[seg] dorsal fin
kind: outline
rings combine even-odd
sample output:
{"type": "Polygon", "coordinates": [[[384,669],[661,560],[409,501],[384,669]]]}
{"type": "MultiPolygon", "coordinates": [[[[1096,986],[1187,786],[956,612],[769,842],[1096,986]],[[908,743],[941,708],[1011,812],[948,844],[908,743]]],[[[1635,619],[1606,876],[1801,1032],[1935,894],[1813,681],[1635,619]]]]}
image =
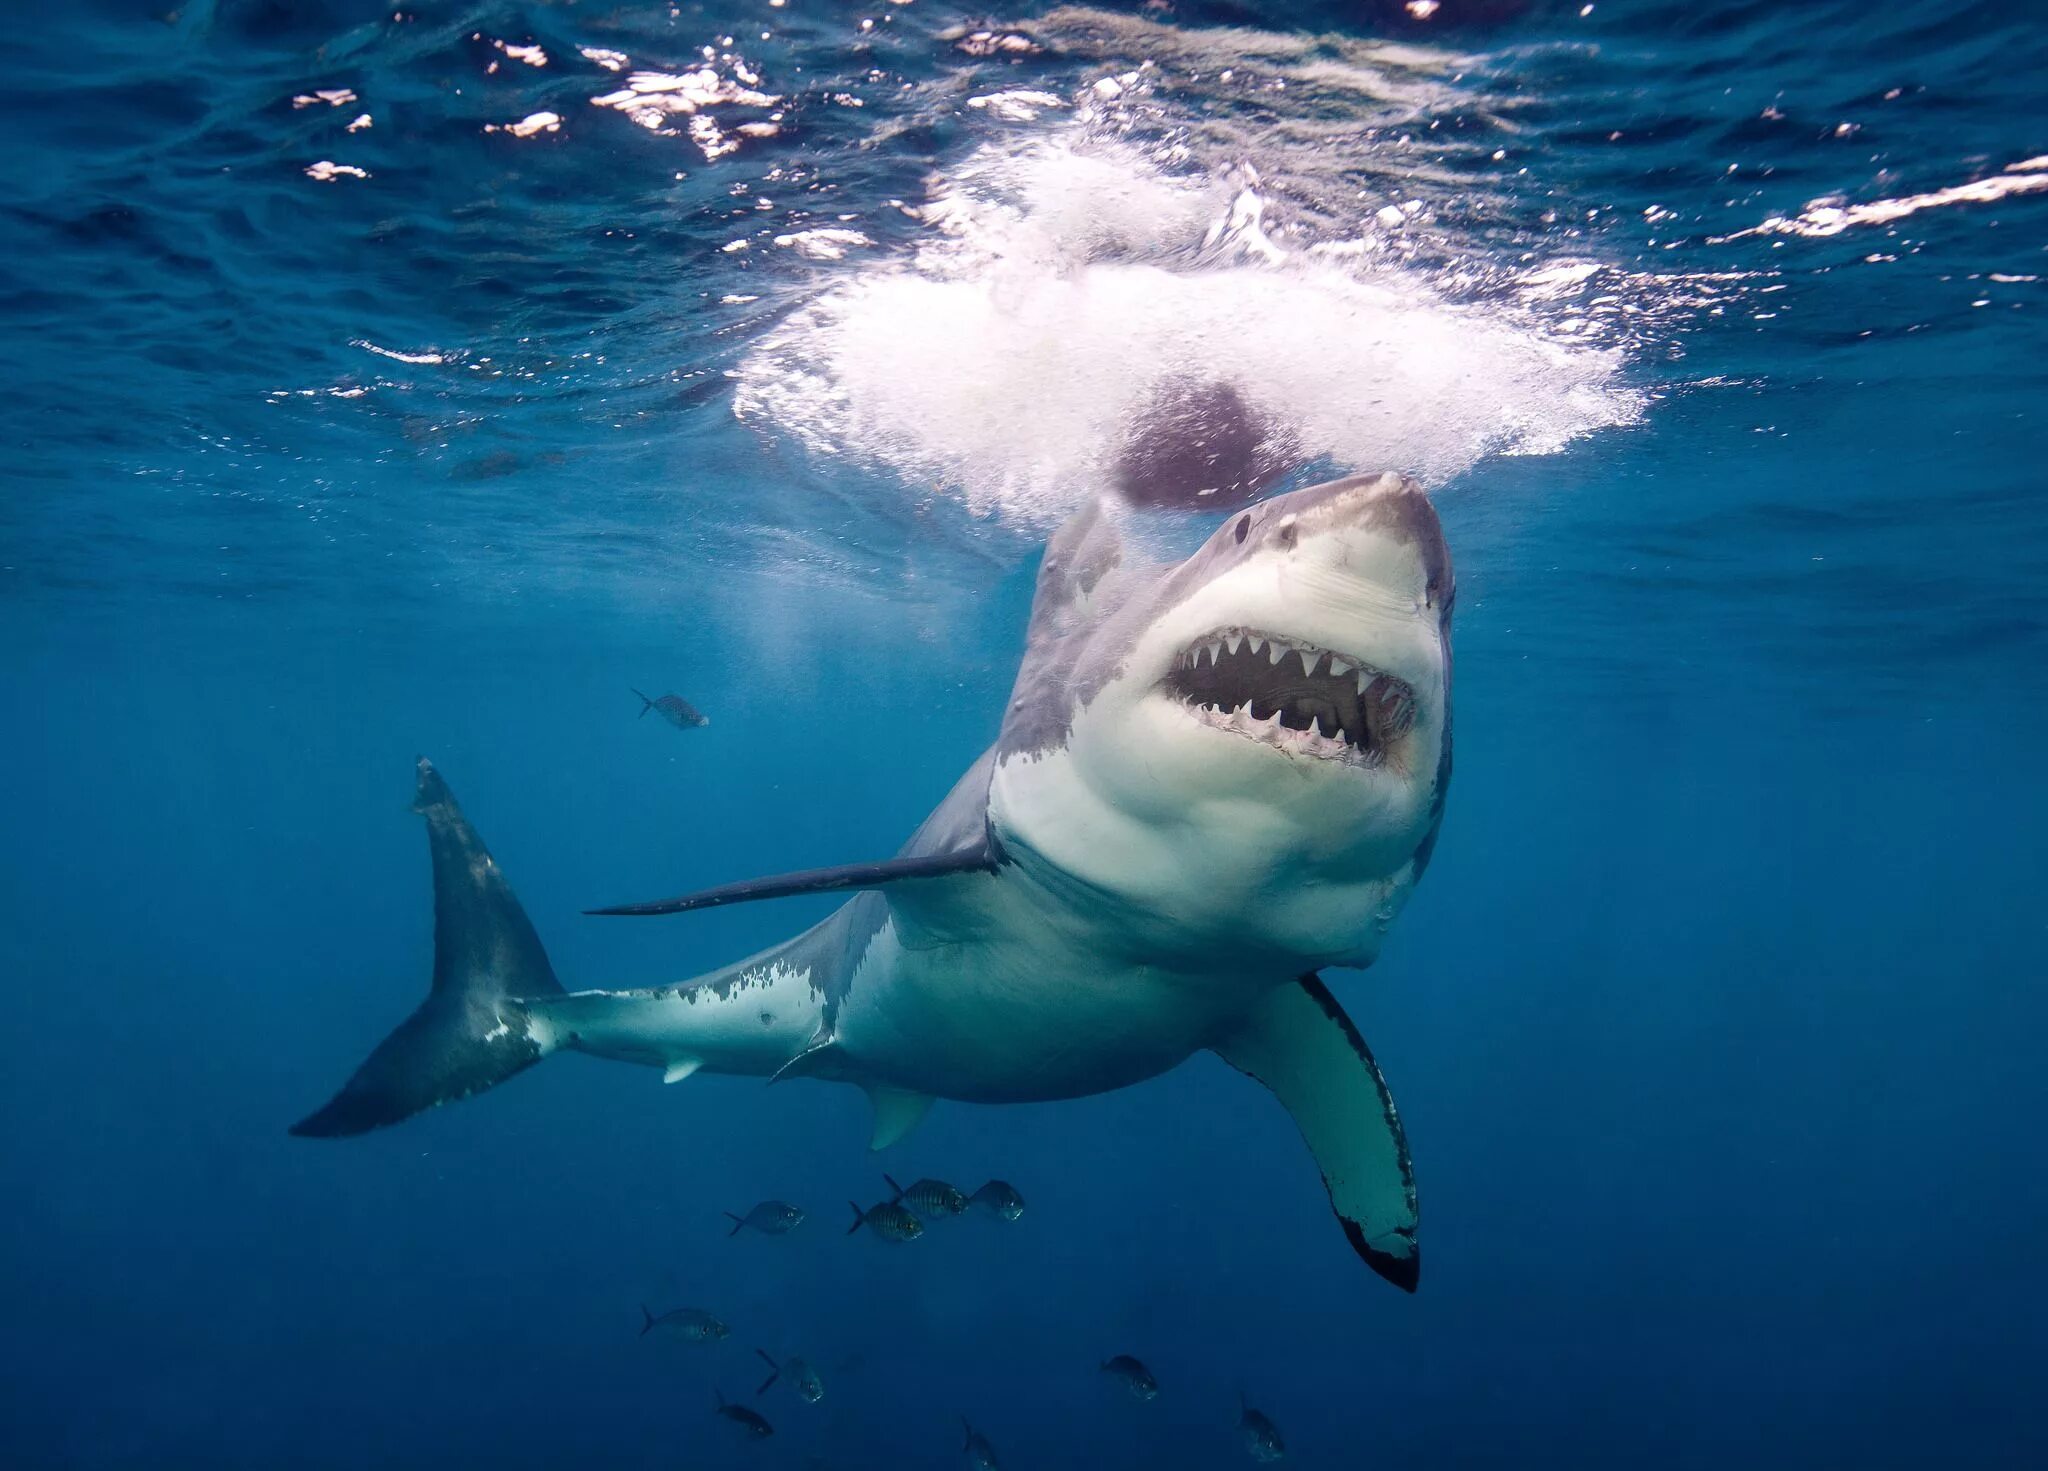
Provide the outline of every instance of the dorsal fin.
{"type": "Polygon", "coordinates": [[[1003,756],[1042,751],[1063,742],[1074,697],[1069,678],[1074,667],[1078,636],[1099,619],[1108,596],[1102,585],[1125,560],[1125,550],[1117,522],[1098,499],[1071,516],[1049,541],[1040,565],[1025,647],[996,747],[1003,756]]]}
{"type": "Polygon", "coordinates": [[[1042,631],[1055,631],[1052,626],[1087,611],[1090,598],[1105,577],[1122,562],[1124,553],[1120,530],[1097,499],[1072,515],[1049,539],[1039,568],[1026,642],[1034,642],[1042,631]]]}

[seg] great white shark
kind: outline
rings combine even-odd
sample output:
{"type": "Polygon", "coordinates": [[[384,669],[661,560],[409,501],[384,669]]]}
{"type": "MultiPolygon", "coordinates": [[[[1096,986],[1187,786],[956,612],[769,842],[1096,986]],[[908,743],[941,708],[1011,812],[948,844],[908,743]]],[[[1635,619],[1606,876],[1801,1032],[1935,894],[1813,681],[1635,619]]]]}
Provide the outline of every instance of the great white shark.
{"type": "Polygon", "coordinates": [[[1102,507],[1083,510],[1050,541],[1040,567],[1023,660],[997,738],[893,859],[754,880],[598,913],[661,914],[803,892],[857,890],[831,917],[767,950],[675,986],[566,993],[506,879],[434,768],[422,759],[414,809],[427,820],[435,891],[435,957],[430,995],[293,1134],[355,1135],[489,1088],[562,1048],[657,1068],[671,1082],[702,1072],[836,1081],[863,1087],[874,1102],[873,1148],[899,1140],[938,1098],[997,1103],[1064,1099],[1134,1085],[1209,1049],[1269,1089],[1299,1125],[1351,1245],[1377,1274],[1412,1292],[1419,1278],[1416,1193],[1402,1124],[1370,1050],[1318,973],[1369,964],[1432,855],[1451,773],[1451,563],[1435,511],[1415,482],[1388,474],[1347,478],[1276,497],[1231,517],[1186,561],[1158,566],[1136,560],[1102,507]]]}

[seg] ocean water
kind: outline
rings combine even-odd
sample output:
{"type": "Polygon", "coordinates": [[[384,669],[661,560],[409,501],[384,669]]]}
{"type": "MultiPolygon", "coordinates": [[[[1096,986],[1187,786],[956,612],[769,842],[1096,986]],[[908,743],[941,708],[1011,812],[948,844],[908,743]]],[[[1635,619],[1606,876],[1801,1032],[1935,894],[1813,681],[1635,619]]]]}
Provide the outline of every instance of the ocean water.
{"type": "MultiPolygon", "coordinates": [[[[0,72],[0,435],[0,922],[9,1039],[0,1073],[0,1460],[17,1467],[956,1466],[965,1415],[1012,1467],[1239,1466],[1239,1393],[1273,1416],[1303,1467],[2034,1466],[2048,1456],[2036,1399],[2048,1348],[2043,1147],[2048,786],[2048,29],[2035,6],[1954,0],[1113,5],[483,4],[109,1],[12,10],[0,72]],[[1351,1256],[1286,1114],[1212,1057],[1116,1094],[1006,1109],[948,1103],[878,1158],[857,1090],[554,1061],[485,1096],[352,1141],[286,1137],[426,989],[433,918],[411,763],[431,755],[492,847],[571,987],[670,983],[776,940],[830,908],[809,898],[656,921],[582,918],[588,906],[891,852],[996,732],[1045,535],[1113,479],[1121,437],[1166,384],[1220,381],[1291,436],[1303,483],[1348,469],[1401,468],[1428,483],[1458,564],[1458,771],[1436,860],[1373,970],[1330,977],[1387,1071],[1416,1158],[1426,1269],[1410,1299],[1351,1256]],[[882,1174],[1015,1182],[1025,1217],[944,1223],[907,1249],[841,1235],[846,1201],[882,1198],[882,1174]],[[639,1340],[640,1305],[710,1308],[734,1336],[697,1348],[639,1340]],[[754,1397],[758,1347],[817,1365],[827,1398],[754,1397]],[[810,1212],[789,1238],[727,1237],[723,1215],[775,1196],[810,1212]],[[713,717],[700,731],[640,719],[629,687],[678,691],[713,717]],[[1133,1352],[1162,1382],[1152,1404],[1122,1399],[1095,1366],[1133,1352]],[[749,1443],[712,1412],[717,1392],[761,1406],[778,1434],[749,1443]]],[[[1214,514],[1133,512],[1134,535],[1185,549],[1214,514]]]]}

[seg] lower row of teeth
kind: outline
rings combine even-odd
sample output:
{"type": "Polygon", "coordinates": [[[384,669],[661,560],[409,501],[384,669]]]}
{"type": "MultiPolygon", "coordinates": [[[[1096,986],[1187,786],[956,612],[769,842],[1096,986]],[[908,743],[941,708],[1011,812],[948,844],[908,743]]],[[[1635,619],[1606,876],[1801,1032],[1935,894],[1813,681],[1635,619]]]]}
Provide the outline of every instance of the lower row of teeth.
{"type": "Polygon", "coordinates": [[[1202,708],[1222,718],[1224,723],[1229,727],[1257,734],[1269,734],[1282,731],[1296,735],[1311,735],[1342,744],[1349,744],[1349,736],[1344,729],[1338,727],[1333,735],[1326,735],[1322,729],[1320,716],[1312,717],[1310,729],[1304,730],[1286,725],[1281,721],[1279,711],[1262,719],[1251,714],[1251,706],[1248,702],[1227,713],[1218,706],[1204,705],[1202,708]]]}

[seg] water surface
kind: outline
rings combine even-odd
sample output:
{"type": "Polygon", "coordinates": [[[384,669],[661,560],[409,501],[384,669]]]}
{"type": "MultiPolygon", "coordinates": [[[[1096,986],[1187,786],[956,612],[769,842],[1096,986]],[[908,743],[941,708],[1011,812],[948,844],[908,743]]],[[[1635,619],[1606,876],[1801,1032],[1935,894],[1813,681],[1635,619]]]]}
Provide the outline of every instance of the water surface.
{"type": "MultiPolygon", "coordinates": [[[[10,482],[0,502],[1,967],[13,1002],[0,1286],[14,1307],[0,1385],[0,1450],[16,1465],[956,1465],[962,1412],[1016,1465],[1235,1465],[1238,1390],[1276,1418],[1301,1465],[2025,1465],[2048,1449],[2030,1404],[2044,1358],[2039,1117],[2048,527],[2040,466],[2048,232],[2048,32],[2024,5],[1977,4],[1217,5],[972,11],[940,5],[264,5],[61,6],[14,26],[0,90],[0,308],[10,482]],[[647,985],[722,963],[823,911],[801,902],[639,925],[577,918],[590,904],[889,852],[995,732],[1043,535],[1102,485],[1133,412],[1180,376],[1211,375],[1292,428],[1312,477],[1391,465],[1430,483],[1459,563],[1459,773],[1437,861],[1375,971],[1338,980],[1398,1095],[1418,1163],[1429,1271],[1412,1301],[1357,1268],[1284,1114],[1212,1060],[1101,1099],[1001,1111],[948,1104],[878,1163],[857,1093],[558,1063],[472,1104],[337,1147],[283,1136],[424,988],[431,918],[409,763],[433,755],[507,869],[570,985],[647,985]],[[845,1198],[878,1199],[881,1173],[1016,1181],[1032,1210],[890,1254],[834,1230],[845,1198]],[[768,1408],[781,1433],[746,1445],[711,1410],[758,1379],[755,1344],[819,1366],[826,1402],[768,1408]],[[693,1359],[636,1342],[639,1303],[711,1307],[736,1335],[693,1359]],[[774,1196],[814,1213],[789,1239],[726,1238],[722,1214],[774,1196]],[[631,687],[677,690],[714,719],[688,734],[636,716],[631,687]],[[1145,1358],[1162,1396],[1129,1403],[1095,1369],[1118,1351],[1145,1358]]],[[[1171,549],[1211,523],[1151,512],[1133,532],[1171,549]]]]}

